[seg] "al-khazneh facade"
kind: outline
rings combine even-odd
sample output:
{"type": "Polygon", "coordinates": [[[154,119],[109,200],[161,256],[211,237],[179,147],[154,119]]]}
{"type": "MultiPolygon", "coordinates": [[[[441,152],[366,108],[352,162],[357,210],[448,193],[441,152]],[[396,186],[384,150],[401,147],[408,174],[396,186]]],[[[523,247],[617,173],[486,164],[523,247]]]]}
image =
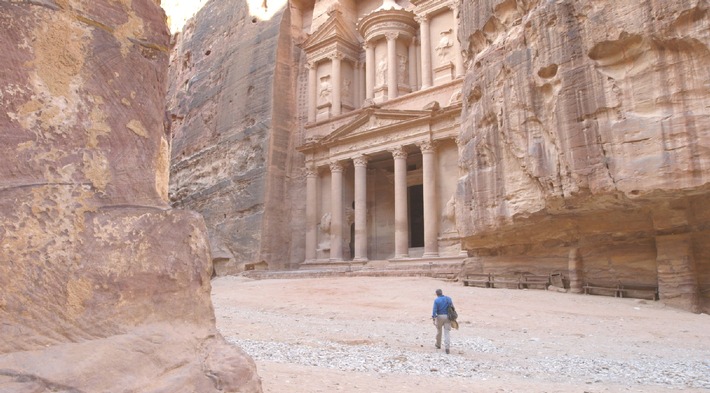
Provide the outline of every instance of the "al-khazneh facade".
{"type": "Polygon", "coordinates": [[[321,1],[315,3],[309,36],[302,45],[307,57],[307,122],[305,126],[305,143],[297,149],[305,155],[307,180],[306,199],[305,267],[384,260],[460,260],[461,253],[452,205],[458,177],[458,150],[456,139],[460,125],[462,77],[464,73],[461,49],[456,38],[458,2],[451,0],[416,0],[410,1],[375,0],[371,1],[321,1]]]}

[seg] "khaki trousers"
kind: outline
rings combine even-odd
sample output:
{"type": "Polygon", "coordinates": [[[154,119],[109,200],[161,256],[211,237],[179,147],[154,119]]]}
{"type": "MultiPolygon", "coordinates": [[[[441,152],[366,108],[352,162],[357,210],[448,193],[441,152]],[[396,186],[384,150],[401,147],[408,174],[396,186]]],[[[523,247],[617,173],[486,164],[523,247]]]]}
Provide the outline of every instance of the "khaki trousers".
{"type": "Polygon", "coordinates": [[[441,348],[442,329],[443,327],[444,339],[444,348],[449,350],[450,346],[450,336],[451,324],[449,320],[447,315],[438,315],[436,319],[436,326],[437,330],[436,341],[436,347],[441,348]]]}

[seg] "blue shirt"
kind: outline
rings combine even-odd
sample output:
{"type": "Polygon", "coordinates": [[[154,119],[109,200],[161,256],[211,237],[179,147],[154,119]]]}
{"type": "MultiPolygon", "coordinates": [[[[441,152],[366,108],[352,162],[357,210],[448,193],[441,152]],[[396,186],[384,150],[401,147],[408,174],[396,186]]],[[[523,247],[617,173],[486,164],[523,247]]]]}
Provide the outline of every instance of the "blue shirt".
{"type": "Polygon", "coordinates": [[[451,298],[442,294],[435,299],[433,307],[432,318],[434,318],[438,315],[448,315],[448,307],[453,304],[451,298]]]}

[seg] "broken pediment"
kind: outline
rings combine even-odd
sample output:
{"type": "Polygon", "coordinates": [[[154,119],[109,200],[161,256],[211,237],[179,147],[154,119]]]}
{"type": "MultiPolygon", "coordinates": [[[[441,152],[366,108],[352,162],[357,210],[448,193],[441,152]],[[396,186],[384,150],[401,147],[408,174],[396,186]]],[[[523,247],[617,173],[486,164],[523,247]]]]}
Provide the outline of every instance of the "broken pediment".
{"type": "Polygon", "coordinates": [[[333,48],[337,48],[346,52],[350,51],[356,54],[360,49],[360,39],[352,22],[346,19],[339,10],[333,10],[330,14],[329,19],[308,37],[303,44],[303,49],[310,55],[329,52],[333,48]]]}

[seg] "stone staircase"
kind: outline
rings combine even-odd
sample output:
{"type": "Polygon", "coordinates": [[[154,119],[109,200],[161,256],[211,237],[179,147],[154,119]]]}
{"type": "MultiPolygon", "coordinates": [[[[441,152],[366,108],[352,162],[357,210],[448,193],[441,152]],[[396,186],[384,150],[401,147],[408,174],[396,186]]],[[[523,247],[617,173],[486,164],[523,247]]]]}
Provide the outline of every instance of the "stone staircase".
{"type": "Polygon", "coordinates": [[[409,259],[388,260],[360,262],[347,261],[339,262],[304,263],[299,270],[282,271],[260,270],[254,270],[244,271],[239,275],[253,279],[283,279],[306,278],[335,277],[429,277],[455,281],[462,268],[463,258],[413,258],[409,259]]]}

